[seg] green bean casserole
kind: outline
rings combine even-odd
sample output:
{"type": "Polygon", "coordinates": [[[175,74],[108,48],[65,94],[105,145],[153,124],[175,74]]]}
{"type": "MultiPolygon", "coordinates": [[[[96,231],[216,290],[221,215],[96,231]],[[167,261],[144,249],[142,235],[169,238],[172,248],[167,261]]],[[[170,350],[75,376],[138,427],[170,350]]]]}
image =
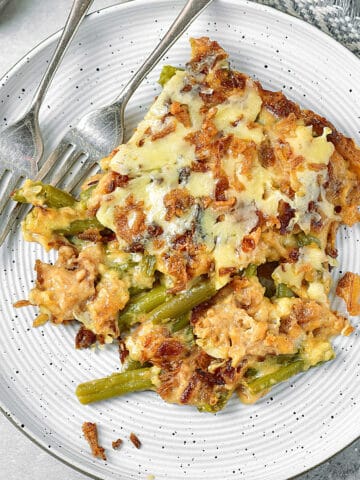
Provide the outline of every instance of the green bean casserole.
{"type": "MultiPolygon", "coordinates": [[[[47,250],[54,249],[59,252],[55,265],[36,261],[36,284],[29,294],[29,303],[40,308],[35,324],[80,322],[75,347],[82,348],[95,344],[119,343],[122,370],[105,378],[89,381],[78,386],[76,394],[83,404],[138,390],[154,390],[167,402],[195,406],[202,411],[217,412],[235,392],[244,403],[255,402],[276,384],[335,357],[331,341],[334,336],[351,334],[352,328],[347,318],[330,308],[331,269],[336,265],[336,233],[340,224],[352,225],[359,220],[360,151],[353,141],[340,133],[325,119],[309,110],[303,110],[281,93],[266,90],[255,80],[230,68],[227,53],[214,41],[205,37],[191,40],[192,56],[185,69],[165,67],[160,78],[163,89],[128,142],[121,145],[100,162],[102,170],[84,183],[78,198],[52,186],[28,180],[13,195],[14,200],[34,205],[21,226],[25,240],[38,242],[47,250]]],[[[359,315],[360,277],[349,271],[339,283],[336,292],[345,299],[350,315],[359,315]]]]}

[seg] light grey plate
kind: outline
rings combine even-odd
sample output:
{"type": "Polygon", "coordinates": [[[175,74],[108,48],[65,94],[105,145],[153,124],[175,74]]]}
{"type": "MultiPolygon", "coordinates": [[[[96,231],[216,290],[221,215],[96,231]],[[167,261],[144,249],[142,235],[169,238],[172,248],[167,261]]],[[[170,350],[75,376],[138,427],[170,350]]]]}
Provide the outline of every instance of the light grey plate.
{"type": "MultiPolygon", "coordinates": [[[[112,373],[120,366],[116,348],[106,347],[100,351],[74,351],[73,343],[76,328],[47,326],[35,330],[30,327],[36,313],[34,309],[13,310],[11,303],[26,296],[34,278],[33,266],[36,258],[50,258],[37,245],[24,243],[16,232],[0,252],[1,257],[0,390],[0,405],[25,432],[60,459],[85,472],[99,478],[144,479],[152,473],[157,480],[202,479],[285,479],[319,463],[355,439],[360,434],[360,382],[360,351],[357,331],[350,337],[336,340],[337,360],[281,386],[254,406],[243,406],[234,398],[226,410],[216,415],[202,414],[190,408],[166,404],[153,393],[143,393],[113,400],[88,407],[81,406],[73,394],[78,382],[112,373]],[[108,462],[92,459],[81,433],[81,424],[85,419],[99,424],[100,439],[108,452],[108,462]],[[126,439],[133,430],[144,445],[137,451],[128,440],[120,452],[111,451],[111,441],[119,437],[126,439]]],[[[268,8],[239,0],[216,0],[166,56],[165,63],[183,65],[189,58],[188,36],[207,35],[220,42],[229,53],[234,66],[260,79],[265,87],[283,90],[292,99],[327,116],[338,128],[359,141],[360,61],[329,37],[304,23],[268,8]]],[[[184,2],[163,0],[136,1],[92,14],[85,22],[58,73],[42,110],[41,120],[47,152],[54,147],[68,126],[89,109],[110,101],[166,30],[184,2]]],[[[24,99],[31,95],[56,41],[56,36],[42,44],[10,72],[0,89],[1,123],[10,122],[20,113],[24,99]]],[[[343,229],[339,239],[340,265],[333,275],[338,276],[341,270],[360,270],[360,228],[343,229]]],[[[152,99],[160,90],[156,82],[160,69],[160,65],[141,87],[128,108],[129,132],[143,116],[152,99]]]]}

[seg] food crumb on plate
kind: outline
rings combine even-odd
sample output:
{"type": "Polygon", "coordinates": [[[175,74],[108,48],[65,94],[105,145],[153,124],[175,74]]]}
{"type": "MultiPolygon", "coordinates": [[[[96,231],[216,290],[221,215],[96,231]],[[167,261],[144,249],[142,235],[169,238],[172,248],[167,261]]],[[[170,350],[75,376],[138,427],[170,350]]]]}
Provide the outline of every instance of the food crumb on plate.
{"type": "Polygon", "coordinates": [[[106,461],[105,449],[99,445],[98,440],[97,424],[89,422],[84,422],[82,425],[82,430],[85,438],[89,444],[93,456],[101,459],[106,461]]]}
{"type": "Polygon", "coordinates": [[[130,436],[130,440],[134,445],[138,450],[141,446],[142,445],[141,442],[137,436],[132,432],[131,432],[130,436]]]}
{"type": "Polygon", "coordinates": [[[115,450],[119,449],[123,443],[123,440],[120,438],[118,438],[118,439],[112,442],[112,448],[115,450]]]}

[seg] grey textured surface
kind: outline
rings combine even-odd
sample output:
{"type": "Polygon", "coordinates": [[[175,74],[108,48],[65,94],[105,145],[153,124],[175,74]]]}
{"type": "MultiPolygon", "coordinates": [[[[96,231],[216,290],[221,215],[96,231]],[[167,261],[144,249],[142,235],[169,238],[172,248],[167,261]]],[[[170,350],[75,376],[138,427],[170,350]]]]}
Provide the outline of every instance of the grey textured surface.
{"type": "Polygon", "coordinates": [[[333,37],[360,57],[360,0],[255,0],[261,3],[274,7],[282,11],[303,19],[322,30],[333,37]]]}
{"type": "MultiPolygon", "coordinates": [[[[1,47],[0,62],[0,77],[4,75],[8,69],[33,47],[63,25],[72,2],[68,0],[10,0],[9,4],[0,14],[0,43],[1,47]]],[[[56,480],[60,479],[73,480],[83,480],[87,477],[69,468],[53,458],[35,445],[21,433],[4,417],[0,416],[0,478],[10,480],[26,479],[47,480],[56,480]]],[[[297,477],[297,480],[360,480],[360,461],[359,457],[360,441],[357,441],[351,446],[335,456],[329,461],[301,476],[297,477]]],[[[114,4],[116,0],[95,0],[92,10],[114,4]]]]}

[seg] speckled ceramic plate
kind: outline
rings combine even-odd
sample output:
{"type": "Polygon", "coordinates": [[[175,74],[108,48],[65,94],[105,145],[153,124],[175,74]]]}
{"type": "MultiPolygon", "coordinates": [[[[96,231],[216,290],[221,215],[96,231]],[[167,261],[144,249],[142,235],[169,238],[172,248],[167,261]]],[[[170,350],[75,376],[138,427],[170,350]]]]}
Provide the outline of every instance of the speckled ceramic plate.
{"type": "MultiPolygon", "coordinates": [[[[36,311],[30,308],[14,311],[12,302],[26,297],[34,279],[33,266],[36,258],[47,259],[47,255],[36,244],[25,244],[17,231],[1,250],[0,403],[7,415],[40,445],[62,460],[96,478],[144,479],[148,478],[177,480],[182,479],[285,479],[312,467],[348,444],[360,434],[360,346],[357,329],[350,338],[336,339],[337,360],[281,385],[253,407],[241,405],[234,397],[224,412],[214,415],[200,413],[191,408],[166,404],[152,392],[140,393],[90,406],[81,406],[75,398],[74,389],[79,382],[108,374],[118,369],[119,359],[115,348],[107,347],[101,350],[75,351],[73,347],[76,326],[58,327],[49,325],[36,329],[30,328],[36,311]],[[108,450],[107,462],[93,459],[81,433],[81,425],[84,420],[98,423],[101,444],[108,450]],[[127,439],[133,430],[144,445],[137,451],[127,439]],[[111,450],[111,441],[120,437],[125,440],[121,451],[111,450]]],[[[265,87],[283,90],[291,99],[328,117],[339,129],[359,141],[360,61],[330,38],[302,22],[268,8],[239,0],[216,0],[171,50],[165,62],[182,66],[189,57],[188,36],[207,35],[219,41],[229,53],[234,66],[260,79],[265,87]]],[[[110,101],[164,33],[182,5],[181,1],[157,0],[136,0],[92,14],[87,18],[63,63],[48,94],[41,112],[41,121],[47,153],[55,146],[68,126],[90,109],[110,101]]],[[[1,127],[16,118],[34,90],[57,38],[56,34],[33,51],[3,79],[0,91],[1,127]]],[[[360,228],[342,229],[339,238],[339,267],[333,274],[337,278],[342,270],[360,270],[360,228]]],[[[129,132],[136,125],[159,90],[156,80],[160,70],[160,65],[141,87],[128,108],[129,132]]],[[[336,300],[333,307],[341,308],[340,301],[336,300]]]]}

